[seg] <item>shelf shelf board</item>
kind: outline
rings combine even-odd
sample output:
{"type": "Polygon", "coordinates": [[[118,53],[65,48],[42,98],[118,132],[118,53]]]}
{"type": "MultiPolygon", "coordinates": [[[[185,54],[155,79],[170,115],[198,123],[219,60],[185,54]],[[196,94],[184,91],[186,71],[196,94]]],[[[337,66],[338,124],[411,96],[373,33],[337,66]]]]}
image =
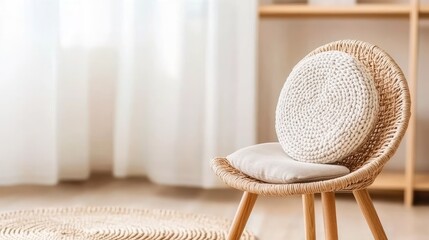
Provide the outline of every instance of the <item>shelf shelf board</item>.
{"type": "Polygon", "coordinates": [[[429,175],[427,174],[417,174],[415,175],[414,188],[416,190],[425,190],[425,191],[429,190],[429,175]]]}
{"type": "Polygon", "coordinates": [[[420,11],[420,17],[425,18],[429,18],[429,4],[425,5],[421,5],[420,8],[419,13],[420,11]]]}
{"type": "Polygon", "coordinates": [[[405,188],[405,174],[402,172],[394,172],[384,171],[378,176],[373,184],[369,187],[370,189],[385,190],[404,190],[405,188]]]}
{"type": "Polygon", "coordinates": [[[410,5],[400,4],[360,4],[353,6],[314,6],[306,4],[273,4],[269,5],[263,5],[259,7],[259,13],[260,17],[375,17],[379,18],[394,17],[408,17],[410,12],[410,5]]]}
{"type": "MultiPolygon", "coordinates": [[[[374,183],[369,187],[370,189],[383,190],[405,190],[405,174],[401,172],[391,172],[387,171],[381,173],[376,179],[374,183]]],[[[429,191],[429,174],[416,174],[414,182],[414,189],[422,191],[429,191]]]]}

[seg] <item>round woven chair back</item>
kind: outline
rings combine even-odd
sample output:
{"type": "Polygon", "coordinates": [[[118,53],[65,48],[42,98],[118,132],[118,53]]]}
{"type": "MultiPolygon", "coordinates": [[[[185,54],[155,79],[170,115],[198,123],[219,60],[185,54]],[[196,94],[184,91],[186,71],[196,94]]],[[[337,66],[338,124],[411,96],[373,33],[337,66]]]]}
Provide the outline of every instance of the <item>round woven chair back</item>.
{"type": "Polygon", "coordinates": [[[410,115],[410,95],[407,83],[403,73],[394,60],[385,52],[377,46],[364,42],[353,40],[343,40],[327,44],[318,48],[309,54],[307,57],[322,52],[335,50],[347,53],[355,57],[359,61],[368,69],[374,80],[379,96],[379,101],[380,107],[376,125],[369,138],[357,151],[340,161],[339,164],[346,166],[353,172],[365,164],[371,164],[373,170],[379,170],[372,174],[376,175],[395,152],[406,130],[410,115]]]}

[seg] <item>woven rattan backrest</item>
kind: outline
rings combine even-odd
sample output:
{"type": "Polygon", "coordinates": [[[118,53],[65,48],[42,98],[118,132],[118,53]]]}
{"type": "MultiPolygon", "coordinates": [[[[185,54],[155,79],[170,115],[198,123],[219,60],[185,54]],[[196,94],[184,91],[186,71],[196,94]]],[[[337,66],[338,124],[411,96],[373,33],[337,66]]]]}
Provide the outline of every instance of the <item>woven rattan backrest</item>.
{"type": "Polygon", "coordinates": [[[401,70],[392,58],[388,54],[378,47],[364,42],[353,40],[343,40],[327,44],[318,48],[309,54],[309,56],[322,52],[335,50],[345,52],[353,56],[365,66],[370,72],[375,82],[377,90],[379,94],[380,108],[377,123],[369,138],[359,149],[349,156],[341,160],[339,164],[346,166],[352,171],[356,170],[365,164],[376,164],[379,171],[395,152],[406,130],[410,114],[410,96],[408,86],[405,78],[401,70]]]}

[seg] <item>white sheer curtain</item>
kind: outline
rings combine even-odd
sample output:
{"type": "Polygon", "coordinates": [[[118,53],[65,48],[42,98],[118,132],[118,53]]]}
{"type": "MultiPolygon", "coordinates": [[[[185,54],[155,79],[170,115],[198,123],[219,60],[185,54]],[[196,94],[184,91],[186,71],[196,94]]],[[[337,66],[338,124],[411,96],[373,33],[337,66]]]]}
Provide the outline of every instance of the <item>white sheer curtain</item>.
{"type": "Polygon", "coordinates": [[[255,142],[255,85],[256,13],[257,1],[203,0],[170,1],[166,0],[109,0],[61,0],[57,1],[37,0],[0,0],[0,184],[35,183],[51,184],[63,179],[86,179],[92,170],[109,170],[119,177],[146,175],[156,183],[210,187],[217,185],[209,166],[209,160],[214,156],[226,154],[238,148],[255,142]]]}

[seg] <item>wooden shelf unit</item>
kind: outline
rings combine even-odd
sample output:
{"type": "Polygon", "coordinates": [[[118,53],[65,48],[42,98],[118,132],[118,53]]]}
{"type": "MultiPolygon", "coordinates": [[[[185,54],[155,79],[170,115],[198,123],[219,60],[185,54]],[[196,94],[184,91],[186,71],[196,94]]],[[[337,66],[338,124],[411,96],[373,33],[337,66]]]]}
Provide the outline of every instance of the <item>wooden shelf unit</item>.
{"type": "Polygon", "coordinates": [[[361,4],[354,6],[336,6],[332,7],[322,6],[313,6],[305,4],[278,4],[274,5],[267,5],[259,7],[259,13],[260,17],[331,17],[375,17],[379,18],[386,17],[400,17],[404,18],[409,16],[410,10],[410,5],[377,4],[361,4]]]}
{"type": "MultiPolygon", "coordinates": [[[[420,5],[419,0],[410,0],[409,4],[359,4],[352,6],[314,6],[306,4],[283,4],[263,5],[259,7],[259,14],[260,18],[310,18],[314,17],[345,18],[404,18],[409,20],[409,74],[407,78],[410,90],[412,103],[410,112],[415,113],[416,98],[415,94],[416,90],[418,58],[418,47],[419,31],[418,27],[420,18],[429,18],[429,5],[420,5]]],[[[412,113],[407,133],[405,170],[400,172],[394,172],[386,170],[381,173],[370,188],[381,190],[398,190],[404,192],[404,204],[408,206],[413,206],[414,194],[414,190],[429,191],[429,174],[415,174],[415,145],[416,123],[415,114],[412,113]]]]}

